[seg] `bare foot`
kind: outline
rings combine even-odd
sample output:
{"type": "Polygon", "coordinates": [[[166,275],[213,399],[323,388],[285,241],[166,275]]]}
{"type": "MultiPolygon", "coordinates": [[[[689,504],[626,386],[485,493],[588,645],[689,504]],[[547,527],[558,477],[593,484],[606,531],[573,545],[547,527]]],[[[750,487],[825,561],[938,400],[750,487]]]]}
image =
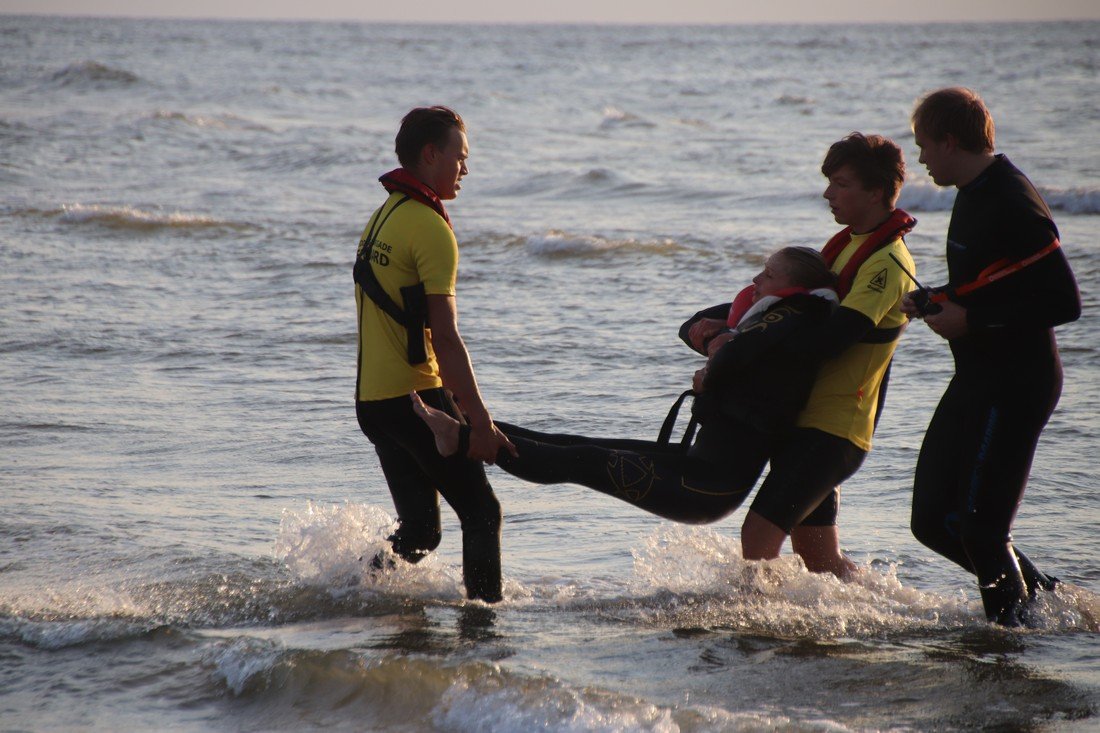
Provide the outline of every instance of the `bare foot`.
{"type": "Polygon", "coordinates": [[[442,457],[448,457],[457,452],[459,444],[459,433],[460,423],[452,417],[441,411],[425,404],[416,392],[411,392],[410,397],[413,403],[413,409],[427,425],[433,433],[437,450],[442,457]]]}

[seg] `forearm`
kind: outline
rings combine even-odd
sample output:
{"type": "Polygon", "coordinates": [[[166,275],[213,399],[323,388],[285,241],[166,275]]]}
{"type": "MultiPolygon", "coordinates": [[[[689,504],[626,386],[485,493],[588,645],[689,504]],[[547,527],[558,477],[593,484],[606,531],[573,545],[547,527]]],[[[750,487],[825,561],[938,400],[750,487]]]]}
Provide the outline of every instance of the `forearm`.
{"type": "Polygon", "coordinates": [[[489,412],[485,406],[477,383],[470,357],[461,336],[456,332],[452,334],[441,334],[440,338],[433,338],[433,346],[439,366],[440,375],[445,387],[451,392],[473,426],[478,427],[486,425],[490,422],[489,412]]]}

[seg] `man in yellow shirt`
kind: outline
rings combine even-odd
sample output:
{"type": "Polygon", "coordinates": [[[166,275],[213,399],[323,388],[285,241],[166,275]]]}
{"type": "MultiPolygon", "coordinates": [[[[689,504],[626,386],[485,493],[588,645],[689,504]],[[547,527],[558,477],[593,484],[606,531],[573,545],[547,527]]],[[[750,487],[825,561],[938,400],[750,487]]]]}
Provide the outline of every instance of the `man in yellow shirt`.
{"type": "MultiPolygon", "coordinates": [[[[355,271],[359,345],[355,408],[360,428],[374,445],[398,514],[398,528],[390,539],[395,554],[413,564],[435,549],[441,540],[439,497],[441,493],[460,518],[463,536],[463,574],[467,597],[493,603],[501,599],[500,506],[487,480],[481,461],[493,463],[500,448],[515,451],[511,443],[495,426],[479,392],[469,356],[457,326],[456,287],[458,248],[443,201],[455,199],[467,170],[468,145],[464,122],[454,111],[444,107],[417,108],[405,115],[395,141],[401,167],[379,178],[390,196],[371,218],[360,241],[355,271]],[[469,455],[439,456],[430,429],[414,414],[409,393],[415,391],[428,404],[471,424],[469,455]]],[[[370,562],[381,569],[388,560],[380,555],[370,562]]]]}
{"type": "Polygon", "coordinates": [[[914,226],[916,220],[894,206],[904,178],[903,151],[886,137],[854,133],[832,145],[821,167],[829,182],[824,194],[837,223],[847,225],[822,250],[839,280],[840,305],[822,332],[812,358],[824,358],[812,393],[793,430],[772,454],[770,472],[761,486],[742,527],[742,546],[745,559],[776,558],[787,536],[810,570],[846,576],[854,567],[840,552],[836,520],[839,507],[839,484],[856,472],[870,449],[874,428],[882,405],[889,365],[907,319],[900,309],[902,298],[913,287],[903,268],[914,273],[913,261],[901,237],[914,226]]]}

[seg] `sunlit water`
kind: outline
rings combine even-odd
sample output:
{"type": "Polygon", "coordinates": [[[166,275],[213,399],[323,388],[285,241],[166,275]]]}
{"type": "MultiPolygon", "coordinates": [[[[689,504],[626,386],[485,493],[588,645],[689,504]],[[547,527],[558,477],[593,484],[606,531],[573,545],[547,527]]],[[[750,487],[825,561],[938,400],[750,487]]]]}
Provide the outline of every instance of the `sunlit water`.
{"type": "MultiPolygon", "coordinates": [[[[986,26],[661,28],[396,26],[64,20],[0,17],[0,539],[0,728],[13,729],[655,730],[1092,729],[1100,704],[1098,506],[1100,287],[1096,23],[986,26]],[[845,549],[864,571],[852,584],[809,574],[791,556],[763,565],[741,561],[737,534],[742,512],[711,528],[678,527],[574,486],[535,487],[490,469],[504,511],[505,601],[492,609],[462,600],[457,522],[446,508],[443,546],[423,564],[371,579],[358,559],[384,546],[393,511],[375,456],[354,422],[355,335],[350,264],[359,230],[383,194],[374,179],[393,165],[392,140],[399,117],[414,104],[450,103],[469,123],[472,171],[451,211],[461,245],[460,322],[488,403],[499,418],[535,427],[627,437],[654,437],[667,408],[699,363],[674,336],[682,318],[737,291],[770,251],[786,243],[822,244],[835,229],[821,198],[820,160],[829,143],[856,129],[893,136],[916,161],[906,117],[920,92],[954,82],[978,87],[998,118],[998,143],[1051,201],[1084,296],[1085,316],[1058,331],[1067,378],[1060,409],[1045,432],[1015,532],[1019,546],[1066,584],[1040,605],[1038,630],[1008,633],[985,623],[972,579],[916,543],[908,531],[909,485],[922,433],[952,368],[944,343],[918,324],[903,338],[874,452],[845,488],[841,524],[845,549]]],[[[935,187],[915,164],[900,203],[921,221],[909,240],[924,281],[943,281],[943,239],[953,194],[935,187]]]]}

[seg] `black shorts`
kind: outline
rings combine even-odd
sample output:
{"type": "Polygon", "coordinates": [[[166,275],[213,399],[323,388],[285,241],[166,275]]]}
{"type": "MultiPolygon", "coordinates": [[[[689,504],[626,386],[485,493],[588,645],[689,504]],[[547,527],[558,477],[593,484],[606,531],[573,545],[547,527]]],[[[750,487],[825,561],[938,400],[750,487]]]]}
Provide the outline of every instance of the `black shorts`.
{"type": "Polygon", "coordinates": [[[839,485],[857,471],[867,454],[850,441],[813,428],[797,428],[778,445],[772,455],[769,473],[762,484],[750,508],[789,534],[795,526],[835,526],[839,507],[839,485]]]}

